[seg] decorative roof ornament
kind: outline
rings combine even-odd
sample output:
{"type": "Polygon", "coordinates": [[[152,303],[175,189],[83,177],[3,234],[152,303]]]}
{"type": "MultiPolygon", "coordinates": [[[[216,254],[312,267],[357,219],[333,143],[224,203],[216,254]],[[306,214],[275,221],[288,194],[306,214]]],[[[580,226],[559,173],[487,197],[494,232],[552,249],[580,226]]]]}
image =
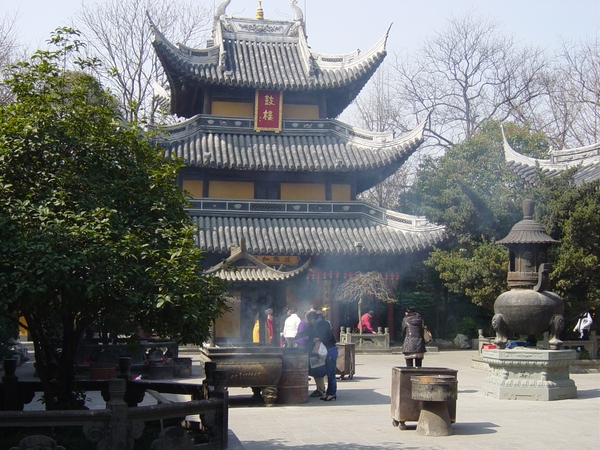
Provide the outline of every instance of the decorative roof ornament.
{"type": "Polygon", "coordinates": [[[216,11],[214,17],[215,20],[219,20],[226,12],[226,10],[231,0],[226,0],[223,2],[218,6],[216,11]]]}
{"type": "Polygon", "coordinates": [[[256,14],[256,19],[259,20],[264,20],[264,12],[262,8],[262,4],[261,0],[258,0],[258,4],[256,14]]]}
{"type": "Polygon", "coordinates": [[[291,0],[291,6],[295,13],[294,20],[295,21],[304,23],[304,15],[302,11],[297,5],[297,0],[291,0]]]}

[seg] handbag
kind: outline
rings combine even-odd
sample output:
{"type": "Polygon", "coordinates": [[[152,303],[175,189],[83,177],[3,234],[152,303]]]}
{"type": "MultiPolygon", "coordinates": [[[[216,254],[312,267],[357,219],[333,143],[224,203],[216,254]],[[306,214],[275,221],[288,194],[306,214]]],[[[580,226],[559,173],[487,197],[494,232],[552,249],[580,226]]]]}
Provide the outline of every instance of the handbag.
{"type": "Polygon", "coordinates": [[[328,351],[324,344],[322,343],[320,343],[317,353],[319,357],[325,359],[328,353],[328,351]]]}
{"type": "Polygon", "coordinates": [[[309,365],[311,369],[314,369],[325,365],[325,358],[322,358],[318,356],[312,356],[310,357],[309,358],[309,365]]]}
{"type": "Polygon", "coordinates": [[[313,351],[309,359],[309,368],[314,369],[325,365],[325,361],[327,354],[327,349],[322,342],[319,342],[314,345],[313,351]]]}
{"type": "Polygon", "coordinates": [[[429,331],[427,327],[424,326],[424,342],[427,344],[433,341],[433,337],[431,332],[429,331]]]}
{"type": "Polygon", "coordinates": [[[327,368],[325,362],[325,360],[315,356],[309,358],[309,366],[308,375],[317,378],[321,378],[327,376],[327,368]]]}

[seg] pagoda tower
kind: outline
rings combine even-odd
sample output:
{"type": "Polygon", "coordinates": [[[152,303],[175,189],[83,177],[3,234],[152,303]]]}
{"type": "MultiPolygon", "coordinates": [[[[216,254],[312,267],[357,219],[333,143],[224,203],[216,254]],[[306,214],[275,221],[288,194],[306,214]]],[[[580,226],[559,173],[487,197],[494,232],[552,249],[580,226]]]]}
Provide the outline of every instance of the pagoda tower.
{"type": "MultiPolygon", "coordinates": [[[[396,172],[422,143],[425,121],[404,136],[395,136],[393,132],[373,132],[352,127],[335,119],[350,105],[385,58],[388,29],[370,50],[331,55],[317,52],[308,46],[303,11],[291,0],[293,20],[267,20],[260,4],[255,18],[230,17],[226,12],[231,0],[226,0],[216,8],[211,39],[203,50],[172,44],[153,23],[154,47],[167,75],[170,88],[170,110],[183,121],[165,128],[160,143],[167,157],[181,157],[185,163],[177,181],[190,198],[189,214],[198,227],[197,243],[206,253],[204,270],[230,281],[233,310],[217,321],[214,333],[215,343],[250,342],[256,315],[263,325],[265,309],[274,310],[276,331],[283,322],[285,306],[295,305],[300,312],[314,304],[325,312],[336,330],[356,326],[355,308],[331,300],[335,288],[358,271],[380,271],[392,287],[415,260],[445,238],[444,228],[417,217],[391,211],[355,200],[357,196],[396,172]]],[[[393,307],[376,305],[376,325],[393,331],[393,307]]]]}

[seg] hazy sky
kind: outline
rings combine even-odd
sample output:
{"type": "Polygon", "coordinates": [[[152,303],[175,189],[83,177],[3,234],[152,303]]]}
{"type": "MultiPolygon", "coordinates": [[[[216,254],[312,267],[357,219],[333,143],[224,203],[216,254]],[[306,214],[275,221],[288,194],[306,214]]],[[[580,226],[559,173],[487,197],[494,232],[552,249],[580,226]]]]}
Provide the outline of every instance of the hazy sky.
{"type": "MultiPolygon", "coordinates": [[[[385,32],[389,24],[393,22],[387,49],[392,52],[414,49],[426,37],[445,26],[447,19],[453,15],[462,16],[466,11],[495,20],[506,34],[514,36],[518,42],[550,48],[559,47],[561,38],[577,41],[584,38],[597,36],[600,32],[600,0],[299,0],[298,4],[305,13],[309,43],[314,50],[329,53],[343,53],[357,49],[368,50],[385,32]]],[[[17,27],[23,42],[32,48],[41,46],[56,27],[69,24],[74,12],[83,5],[89,5],[104,0],[0,0],[0,17],[18,11],[17,27]]],[[[291,18],[293,13],[290,7],[290,0],[261,0],[266,19],[291,18]]],[[[227,14],[254,18],[257,0],[232,0],[227,10],[227,14]]],[[[222,0],[197,0],[212,4],[219,4],[222,0]]]]}

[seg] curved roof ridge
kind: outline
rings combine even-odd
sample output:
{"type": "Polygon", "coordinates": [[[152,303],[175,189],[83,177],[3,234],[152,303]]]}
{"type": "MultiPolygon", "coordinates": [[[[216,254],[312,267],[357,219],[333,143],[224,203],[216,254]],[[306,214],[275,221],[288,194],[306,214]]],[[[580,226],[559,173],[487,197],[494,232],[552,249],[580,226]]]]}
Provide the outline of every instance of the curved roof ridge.
{"type": "MultiPolygon", "coordinates": [[[[566,163],[574,162],[578,160],[581,161],[586,160],[586,162],[590,160],[594,162],[600,158],[600,142],[598,142],[593,144],[569,149],[554,149],[549,151],[552,161],[562,160],[566,163]]],[[[576,165],[575,163],[570,166],[576,165]]]]}
{"type": "Polygon", "coordinates": [[[533,158],[519,153],[510,146],[502,128],[504,150],[505,154],[505,160],[533,166],[539,164],[541,168],[545,168],[563,170],[574,167],[590,165],[600,161],[600,142],[586,146],[579,147],[571,149],[550,150],[550,158],[546,159],[533,158]]]}
{"type": "Polygon", "coordinates": [[[329,54],[316,51],[309,48],[310,53],[321,69],[335,69],[346,68],[363,64],[370,64],[373,59],[378,55],[387,53],[386,46],[392,24],[391,23],[387,30],[381,38],[370,48],[366,52],[362,52],[358,49],[350,52],[335,54],[329,54]]]}
{"type": "Polygon", "coordinates": [[[330,117],[337,116],[360,91],[385,57],[389,28],[376,44],[363,54],[358,51],[335,55],[323,54],[309,48],[303,20],[273,20],[230,17],[224,14],[215,19],[212,38],[207,43],[207,48],[194,48],[171,43],[160,30],[151,22],[154,37],[152,42],[162,64],[173,79],[177,79],[181,76],[210,85],[224,85],[235,87],[288,90],[294,91],[311,90],[326,90],[335,98],[328,111],[330,117]],[[246,76],[238,73],[244,66],[266,48],[262,65],[246,76]],[[284,75],[265,76],[270,67],[278,67],[289,63],[291,73],[284,75]],[[341,96],[339,89],[353,86],[350,97],[341,96]],[[281,61],[276,50],[285,49],[281,61]],[[247,58],[240,58],[239,52],[248,53],[247,58]]]}
{"type": "Polygon", "coordinates": [[[514,162],[529,166],[535,166],[541,161],[535,158],[520,154],[511,147],[505,135],[504,129],[505,128],[501,127],[503,139],[503,146],[505,157],[505,161],[510,162],[514,162]]]}
{"type": "Polygon", "coordinates": [[[153,34],[152,43],[155,45],[159,43],[169,49],[172,53],[176,54],[190,65],[197,65],[218,64],[222,52],[221,43],[202,49],[190,47],[180,43],[174,44],[161,32],[157,26],[148,15],[151,29],[153,34]]]}
{"type": "Polygon", "coordinates": [[[577,173],[573,176],[577,185],[600,178],[600,143],[596,143],[591,145],[571,149],[551,150],[549,159],[540,159],[526,156],[519,153],[511,147],[506,138],[503,127],[502,129],[504,154],[507,165],[519,176],[532,185],[536,186],[537,180],[537,172],[538,168],[548,177],[554,177],[567,170],[573,168],[578,168],[577,173]]]}

